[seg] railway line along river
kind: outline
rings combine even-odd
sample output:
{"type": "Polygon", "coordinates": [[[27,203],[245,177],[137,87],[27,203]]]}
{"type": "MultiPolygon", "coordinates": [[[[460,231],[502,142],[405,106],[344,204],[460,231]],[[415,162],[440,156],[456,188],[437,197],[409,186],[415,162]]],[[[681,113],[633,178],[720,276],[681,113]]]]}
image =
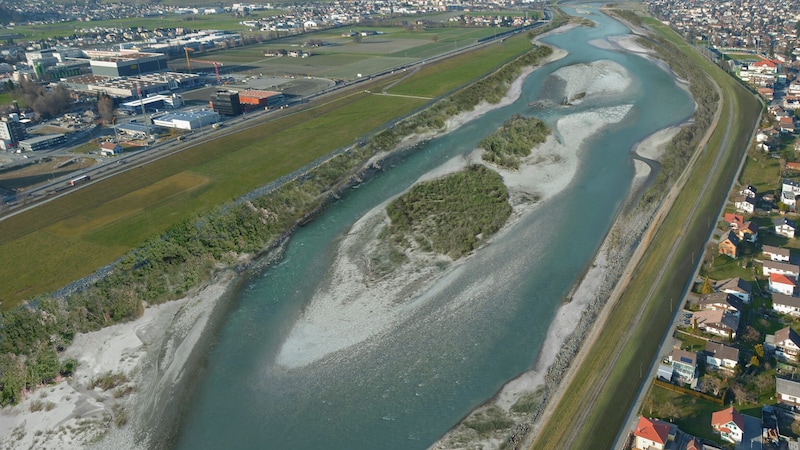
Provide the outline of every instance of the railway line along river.
{"type": "Polygon", "coordinates": [[[688,120],[695,104],[667,70],[639,56],[609,49],[595,43],[628,33],[628,29],[591,6],[582,6],[581,14],[598,24],[594,27],[578,27],[541,39],[544,43],[566,50],[569,55],[535,70],[524,81],[519,98],[426,143],[356,189],[350,191],[314,221],[292,235],[281,261],[256,274],[239,294],[208,354],[204,370],[186,382],[195,384],[187,415],[173,440],[179,448],[407,449],[427,448],[475,408],[492,398],[505,383],[535,365],[552,318],[594,257],[630,189],[634,175],[633,146],[651,134],[688,120]],[[539,200],[533,207],[516,209],[515,220],[475,254],[428,277],[406,278],[402,296],[386,287],[360,286],[342,271],[361,246],[359,235],[387,202],[420,179],[464,162],[481,140],[514,114],[539,117],[555,130],[542,163],[505,175],[511,190],[522,185],[539,200]]]}

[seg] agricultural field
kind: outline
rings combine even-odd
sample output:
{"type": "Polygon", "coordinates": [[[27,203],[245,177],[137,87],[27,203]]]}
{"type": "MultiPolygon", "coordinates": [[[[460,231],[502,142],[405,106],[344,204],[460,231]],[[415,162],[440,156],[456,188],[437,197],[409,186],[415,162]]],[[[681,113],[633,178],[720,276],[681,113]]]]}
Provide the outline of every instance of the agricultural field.
{"type": "MultiPolygon", "coordinates": [[[[0,274],[0,307],[6,310],[29,298],[51,291],[91,273],[174,224],[225,203],[302,167],[342,147],[350,145],[392,120],[423,107],[428,101],[420,98],[376,95],[360,91],[345,94],[291,115],[206,142],[191,149],[128,171],[112,178],[87,185],[70,194],[0,222],[0,264],[16,269],[0,274]]],[[[517,36],[475,51],[434,64],[425,65],[419,74],[430,73],[435,81],[443,71],[450,74],[449,84],[430,86],[430,95],[442,95],[452,89],[452,84],[465,85],[531,48],[527,36],[517,36]]],[[[394,78],[363,86],[376,92],[401,78],[399,74],[394,78]]]]}
{"type": "MultiPolygon", "coordinates": [[[[507,30],[502,28],[440,28],[421,31],[410,31],[401,27],[385,28],[375,27],[362,28],[384,33],[364,37],[358,42],[351,37],[342,37],[342,29],[322,31],[310,34],[294,36],[233,49],[203,53],[190,53],[190,59],[212,60],[221,63],[220,72],[228,74],[283,76],[287,75],[321,77],[343,80],[352,80],[358,78],[358,74],[367,75],[401,67],[423,59],[474,44],[479,40],[507,30]],[[310,53],[311,57],[303,58],[284,56],[263,56],[266,50],[302,51],[310,53]],[[310,39],[323,41],[326,45],[316,47],[306,46],[310,39]]],[[[188,71],[185,56],[169,60],[169,65],[173,70],[188,71]]],[[[192,71],[214,72],[213,65],[199,62],[191,62],[192,71]]]]}
{"type": "MultiPolygon", "coordinates": [[[[193,29],[219,29],[238,32],[252,31],[250,28],[240,24],[243,19],[230,14],[206,15],[192,15],[166,14],[159,17],[138,17],[109,20],[85,22],[70,21],[50,24],[30,25],[20,25],[15,27],[13,32],[20,35],[20,39],[33,40],[46,39],[52,37],[67,36],[97,27],[109,27],[126,28],[142,26],[148,29],[182,27],[193,29]]],[[[275,14],[281,14],[280,10],[270,10],[251,15],[247,20],[255,20],[259,17],[268,17],[275,14]]]]}

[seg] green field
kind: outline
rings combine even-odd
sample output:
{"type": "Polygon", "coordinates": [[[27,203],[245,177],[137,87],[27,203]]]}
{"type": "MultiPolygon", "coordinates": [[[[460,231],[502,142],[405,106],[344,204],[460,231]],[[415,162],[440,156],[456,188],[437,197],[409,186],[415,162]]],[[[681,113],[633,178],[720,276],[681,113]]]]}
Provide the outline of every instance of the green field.
{"type": "MultiPolygon", "coordinates": [[[[359,90],[274,121],[267,122],[222,138],[209,141],[191,149],[87,186],[75,192],[4,220],[0,222],[0,263],[15,269],[0,272],[0,301],[6,310],[31,297],[51,291],[91,273],[177,222],[229,201],[355,141],[393,119],[422,107],[427,100],[407,97],[374,95],[359,90]]],[[[436,80],[443,72],[449,74],[448,84],[428,89],[432,95],[441,95],[456,85],[464,85],[531,48],[526,36],[518,36],[473,52],[424,67],[419,73],[431,73],[436,80]]],[[[388,81],[360,87],[379,91],[388,81]]]]}
{"type": "Polygon", "coordinates": [[[558,402],[554,415],[542,428],[533,448],[611,448],[637,392],[632,386],[650,381],[640,378],[641,371],[651,363],[673,313],[685,285],[705,244],[710,218],[716,218],[747,147],[761,109],[757,100],[736,81],[706,60],[668,28],[654,19],[645,19],[646,24],[680,48],[712,77],[722,90],[722,115],[714,133],[692,169],[693,174],[709,174],[717,154],[725,152],[716,176],[708,187],[704,187],[706,176],[690,176],[665,219],[660,222],[654,238],[643,258],[637,266],[631,281],[617,302],[595,341],[589,343],[588,356],[580,366],[558,402]],[[574,421],[564,419],[583,417],[585,422],[577,428],[574,421]],[[692,213],[692,206],[697,198],[701,199],[698,209],[692,213]],[[631,322],[637,315],[639,320],[635,327],[631,322]],[[673,252],[673,243],[680,242],[673,252]]]}
{"type": "MultiPolygon", "coordinates": [[[[108,20],[85,22],[72,21],[37,25],[18,25],[12,31],[19,34],[26,40],[35,40],[79,34],[83,31],[98,27],[120,28],[143,27],[147,29],[183,27],[191,29],[218,29],[236,32],[253,31],[250,27],[239,24],[245,19],[230,14],[196,15],[167,14],[157,17],[137,17],[108,20]]],[[[257,12],[251,15],[245,20],[255,20],[259,17],[266,17],[283,13],[278,10],[257,12]]]]}

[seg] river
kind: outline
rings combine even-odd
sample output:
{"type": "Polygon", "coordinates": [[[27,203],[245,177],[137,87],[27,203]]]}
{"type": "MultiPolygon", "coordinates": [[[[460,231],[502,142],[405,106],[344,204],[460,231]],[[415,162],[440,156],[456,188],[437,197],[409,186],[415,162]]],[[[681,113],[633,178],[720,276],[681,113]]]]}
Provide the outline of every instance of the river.
{"type": "MultiPolygon", "coordinates": [[[[207,356],[206,371],[188,381],[197,385],[177,440],[180,449],[254,448],[297,449],[423,449],[431,445],[472,410],[492,397],[504,384],[534,364],[555,311],[591,261],[628,192],[633,175],[632,146],[654,132],[688,119],[694,105],[687,93],[676,85],[672,75],[641,57],[597,48],[588,42],[630,32],[624,26],[602,14],[593,6],[581,6],[580,12],[598,23],[595,28],[580,27],[542,40],[569,52],[568,56],[536,70],[526,79],[521,97],[511,105],[496,109],[448,134],[431,141],[359,187],[348,192],[316,220],[294,233],[281,262],[255,275],[238,297],[207,356]],[[552,195],[423,295],[425,300],[383,332],[356,345],[293,369],[275,362],[283,344],[327,274],[344,233],[363,215],[455,156],[468,153],[513,114],[533,115],[553,124],[565,115],[602,111],[625,104],[625,119],[594,134],[581,148],[576,174],[567,174],[567,187],[552,195]],[[574,106],[560,106],[559,93],[565,82],[549,77],[555,70],[602,60],[621,66],[632,81],[622,92],[587,97],[574,106]],[[530,107],[537,100],[543,107],[530,107]]],[[[574,130],[562,126],[559,138],[564,139],[574,130]]],[[[371,320],[354,316],[352,327],[358,329],[360,320],[371,320]]]]}

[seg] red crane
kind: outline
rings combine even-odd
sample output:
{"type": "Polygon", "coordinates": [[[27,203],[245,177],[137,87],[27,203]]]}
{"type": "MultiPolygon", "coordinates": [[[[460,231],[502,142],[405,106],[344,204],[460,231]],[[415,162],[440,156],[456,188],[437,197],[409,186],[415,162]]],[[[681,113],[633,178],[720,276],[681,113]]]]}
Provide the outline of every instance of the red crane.
{"type": "MultiPolygon", "coordinates": [[[[218,85],[221,81],[219,70],[219,67],[224,65],[223,64],[219,62],[206,60],[196,59],[189,59],[189,61],[196,62],[204,63],[213,65],[215,70],[218,85]]],[[[191,67],[188,68],[191,70],[191,67]]]]}

